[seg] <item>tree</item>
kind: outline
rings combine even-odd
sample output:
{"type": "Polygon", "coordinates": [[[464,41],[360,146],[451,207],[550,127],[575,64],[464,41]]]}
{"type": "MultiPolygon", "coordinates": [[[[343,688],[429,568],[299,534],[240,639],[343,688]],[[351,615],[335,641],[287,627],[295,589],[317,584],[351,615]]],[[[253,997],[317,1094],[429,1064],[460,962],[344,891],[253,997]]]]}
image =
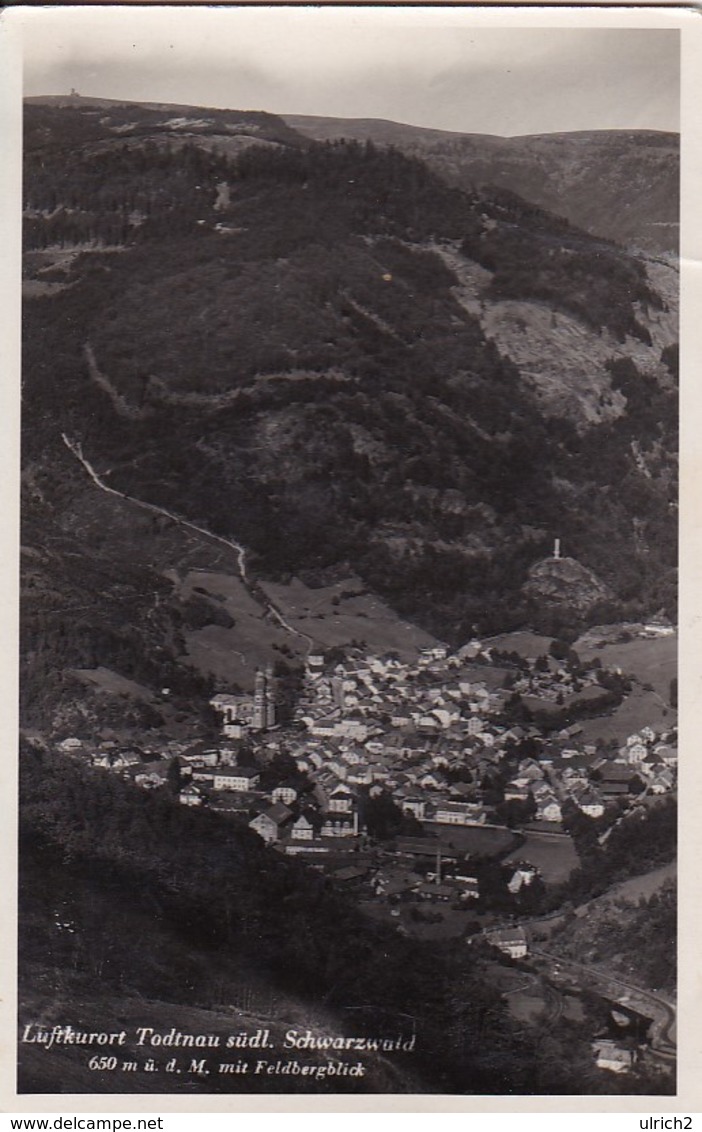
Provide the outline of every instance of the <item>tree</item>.
{"type": "Polygon", "coordinates": [[[509,828],[517,828],[534,819],[537,808],[533,796],[529,795],[526,800],[512,799],[499,803],[495,808],[496,815],[501,822],[509,828]]]}
{"type": "Polygon", "coordinates": [[[577,653],[568,642],[562,639],[553,639],[549,648],[549,653],[554,659],[565,662],[569,665],[580,668],[580,659],[577,653]]]}
{"type": "Polygon", "coordinates": [[[563,829],[571,835],[580,856],[592,849],[597,844],[598,836],[598,827],[594,819],[583,813],[574,801],[568,797],[563,804],[562,811],[562,821],[563,829]]]}
{"type": "Polygon", "coordinates": [[[376,840],[387,840],[399,834],[417,834],[422,827],[413,816],[404,813],[387,792],[384,791],[374,797],[367,796],[362,800],[361,815],[370,837],[376,840]]]}
{"type": "Polygon", "coordinates": [[[532,722],[532,715],[530,711],[523,702],[520,694],[513,692],[504,704],[503,713],[504,719],[510,723],[515,724],[522,724],[532,722]]]}
{"type": "Polygon", "coordinates": [[[183,782],[183,778],[180,760],[177,755],[170,761],[167,772],[166,785],[168,790],[174,795],[178,795],[182,787],[183,782]]]}
{"type": "Polygon", "coordinates": [[[310,783],[305,773],[299,770],[294,758],[287,751],[280,751],[275,754],[271,760],[261,771],[260,788],[264,791],[269,791],[282,784],[291,784],[300,794],[310,789],[310,783]]]}

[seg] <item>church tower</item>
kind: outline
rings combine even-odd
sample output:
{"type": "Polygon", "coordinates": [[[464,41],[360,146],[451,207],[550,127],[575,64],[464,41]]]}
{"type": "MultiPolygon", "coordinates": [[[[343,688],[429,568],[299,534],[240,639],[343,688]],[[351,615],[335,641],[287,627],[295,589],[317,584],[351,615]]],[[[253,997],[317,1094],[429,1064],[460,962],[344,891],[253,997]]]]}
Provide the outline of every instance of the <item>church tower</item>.
{"type": "Polygon", "coordinates": [[[273,666],[269,663],[266,670],[265,701],[265,724],[266,728],[271,728],[275,726],[276,720],[276,714],[275,681],[273,673],[273,666]]]}
{"type": "Polygon", "coordinates": [[[272,667],[269,663],[265,671],[260,669],[256,671],[252,720],[251,725],[253,730],[262,731],[274,727],[276,720],[275,685],[272,667]]]}
{"type": "Polygon", "coordinates": [[[264,730],[266,726],[266,677],[263,671],[258,669],[255,678],[254,699],[252,721],[252,729],[257,730],[264,730]]]}

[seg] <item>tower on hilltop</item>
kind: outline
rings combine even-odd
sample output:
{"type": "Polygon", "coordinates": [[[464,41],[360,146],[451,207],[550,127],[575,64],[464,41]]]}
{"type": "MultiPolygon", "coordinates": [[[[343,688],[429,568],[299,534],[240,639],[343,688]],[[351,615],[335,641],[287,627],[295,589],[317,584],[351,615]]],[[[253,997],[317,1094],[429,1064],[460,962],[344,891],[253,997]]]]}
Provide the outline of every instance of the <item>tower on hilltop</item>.
{"type": "Polygon", "coordinates": [[[553,560],[559,560],[561,556],[560,545],[560,539],[556,538],[554,541],[553,560]]]}

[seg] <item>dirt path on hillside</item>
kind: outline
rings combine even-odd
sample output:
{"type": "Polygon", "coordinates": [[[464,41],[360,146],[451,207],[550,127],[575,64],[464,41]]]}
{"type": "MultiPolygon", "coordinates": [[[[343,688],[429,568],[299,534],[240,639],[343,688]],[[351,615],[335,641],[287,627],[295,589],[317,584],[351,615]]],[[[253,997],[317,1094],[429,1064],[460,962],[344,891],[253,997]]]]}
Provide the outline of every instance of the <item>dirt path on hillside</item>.
{"type": "Polygon", "coordinates": [[[62,433],[62,441],[78,461],[96,486],[105,493],[115,496],[140,508],[166,517],[185,528],[226,546],[235,552],[240,579],[253,599],[288,633],[304,640],[307,645],[307,654],[314,646],[314,641],[310,636],[293,627],[273,602],[267,597],[262,589],[250,576],[247,569],[247,549],[235,539],[229,539],[214,533],[201,526],[179,516],[162,506],[143,501],[119,491],[104,482],[84,455],[81,444],[62,433]]]}

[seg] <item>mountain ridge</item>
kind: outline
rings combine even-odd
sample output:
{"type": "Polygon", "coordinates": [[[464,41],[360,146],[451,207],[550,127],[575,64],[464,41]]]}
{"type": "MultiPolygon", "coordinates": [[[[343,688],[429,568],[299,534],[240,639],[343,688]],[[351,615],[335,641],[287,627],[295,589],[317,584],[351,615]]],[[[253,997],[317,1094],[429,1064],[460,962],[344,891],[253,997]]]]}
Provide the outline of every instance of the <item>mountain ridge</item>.
{"type": "Polygon", "coordinates": [[[593,130],[517,135],[510,137],[448,131],[435,131],[385,120],[347,119],[284,115],[286,122],[304,135],[320,140],[344,137],[395,145],[406,152],[423,158],[450,183],[466,188],[476,184],[492,184],[514,191],[529,201],[562,215],[588,232],[654,252],[676,253],[679,227],[679,133],[643,129],[593,130]]]}
{"type": "MultiPolygon", "coordinates": [[[[306,115],[286,113],[279,115],[296,129],[307,128],[311,133],[324,130],[330,138],[353,137],[357,140],[366,140],[350,131],[377,127],[381,130],[390,129],[400,131],[415,132],[419,135],[433,135],[449,139],[486,139],[497,144],[523,140],[572,139],[588,140],[612,137],[653,138],[657,137],[669,139],[679,138],[679,131],[652,129],[644,127],[541,131],[510,135],[494,134],[473,130],[459,130],[425,126],[378,117],[335,117],[320,115],[306,115]]],[[[320,137],[314,140],[327,140],[320,137]]]]}

